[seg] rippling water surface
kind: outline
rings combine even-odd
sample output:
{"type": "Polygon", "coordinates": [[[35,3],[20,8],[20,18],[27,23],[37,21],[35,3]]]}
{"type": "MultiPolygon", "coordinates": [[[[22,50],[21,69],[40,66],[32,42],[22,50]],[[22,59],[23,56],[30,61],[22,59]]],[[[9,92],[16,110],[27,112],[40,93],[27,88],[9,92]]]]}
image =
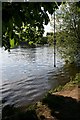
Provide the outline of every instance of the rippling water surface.
{"type": "MultiPolygon", "coordinates": [[[[23,105],[28,104],[36,100],[39,100],[47,91],[53,87],[54,87],[64,80],[62,78],[59,82],[58,78],[61,76],[64,76],[63,68],[63,64],[64,64],[63,60],[57,55],[57,66],[58,67],[54,68],[53,59],[54,61],[53,52],[53,48],[51,47],[38,47],[40,48],[35,48],[21,49],[23,48],[12,49],[10,53],[7,53],[9,52],[3,50],[0,48],[1,55],[0,56],[2,58],[0,62],[0,66],[2,66],[2,71],[1,69],[2,75],[3,76],[0,76],[2,80],[2,89],[0,85],[0,90],[2,90],[2,97],[3,103],[4,106],[8,104],[15,104],[15,106],[19,106],[23,105]]],[[[1,80],[0,83],[1,85],[1,80]]]]}

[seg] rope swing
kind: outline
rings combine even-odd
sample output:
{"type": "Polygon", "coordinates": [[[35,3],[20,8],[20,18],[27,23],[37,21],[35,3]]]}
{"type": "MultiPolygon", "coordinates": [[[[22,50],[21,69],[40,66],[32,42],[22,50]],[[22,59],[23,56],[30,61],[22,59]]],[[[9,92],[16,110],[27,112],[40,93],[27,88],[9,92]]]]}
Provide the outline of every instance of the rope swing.
{"type": "Polygon", "coordinates": [[[54,46],[54,67],[56,67],[56,41],[55,28],[55,10],[54,13],[54,44],[53,42],[54,46]]]}

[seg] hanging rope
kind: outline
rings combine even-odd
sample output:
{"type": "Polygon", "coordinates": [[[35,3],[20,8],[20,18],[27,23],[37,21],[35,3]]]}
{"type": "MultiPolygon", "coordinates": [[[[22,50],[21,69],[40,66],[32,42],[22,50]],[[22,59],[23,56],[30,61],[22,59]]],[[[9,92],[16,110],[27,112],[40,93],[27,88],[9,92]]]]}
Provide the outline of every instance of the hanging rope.
{"type": "Polygon", "coordinates": [[[56,41],[55,28],[55,10],[54,12],[54,67],[56,67],[56,41]]]}

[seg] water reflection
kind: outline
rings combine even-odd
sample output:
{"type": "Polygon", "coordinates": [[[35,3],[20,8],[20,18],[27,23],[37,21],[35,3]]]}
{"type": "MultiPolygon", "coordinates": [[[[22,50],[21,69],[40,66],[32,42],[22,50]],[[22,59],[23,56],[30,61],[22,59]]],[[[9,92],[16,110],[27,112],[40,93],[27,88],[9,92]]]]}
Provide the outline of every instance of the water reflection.
{"type": "Polygon", "coordinates": [[[25,57],[25,59],[29,62],[35,62],[36,58],[36,49],[34,48],[30,48],[32,49],[26,49],[25,52],[27,53],[24,53],[24,49],[22,50],[21,51],[21,56],[25,57]]]}
{"type": "Polygon", "coordinates": [[[41,47],[37,48],[31,48],[25,49],[21,48],[16,49],[12,49],[10,53],[7,52],[2,50],[2,78],[3,82],[2,84],[3,102],[4,103],[3,106],[10,104],[15,104],[15,106],[27,104],[35,100],[37,100],[41,98],[46,92],[47,91],[53,87],[54,87],[59,84],[59,83],[63,81],[61,79],[59,82],[58,78],[59,79],[61,75],[64,76],[63,64],[64,64],[63,60],[57,55],[57,66],[54,70],[53,57],[53,48],[51,47],[41,47]]]}

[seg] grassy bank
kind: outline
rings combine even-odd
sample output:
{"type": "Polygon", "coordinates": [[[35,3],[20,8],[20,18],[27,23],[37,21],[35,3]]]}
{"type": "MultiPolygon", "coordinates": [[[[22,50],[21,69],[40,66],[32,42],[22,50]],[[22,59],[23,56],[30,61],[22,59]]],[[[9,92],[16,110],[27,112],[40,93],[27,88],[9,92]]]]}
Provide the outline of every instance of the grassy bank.
{"type": "Polygon", "coordinates": [[[73,89],[77,84],[79,87],[80,83],[80,73],[77,73],[75,78],[76,79],[72,80],[64,85],[60,85],[54,89],[52,89],[48,92],[51,93],[58,92],[62,90],[69,90],[73,89]]]}

